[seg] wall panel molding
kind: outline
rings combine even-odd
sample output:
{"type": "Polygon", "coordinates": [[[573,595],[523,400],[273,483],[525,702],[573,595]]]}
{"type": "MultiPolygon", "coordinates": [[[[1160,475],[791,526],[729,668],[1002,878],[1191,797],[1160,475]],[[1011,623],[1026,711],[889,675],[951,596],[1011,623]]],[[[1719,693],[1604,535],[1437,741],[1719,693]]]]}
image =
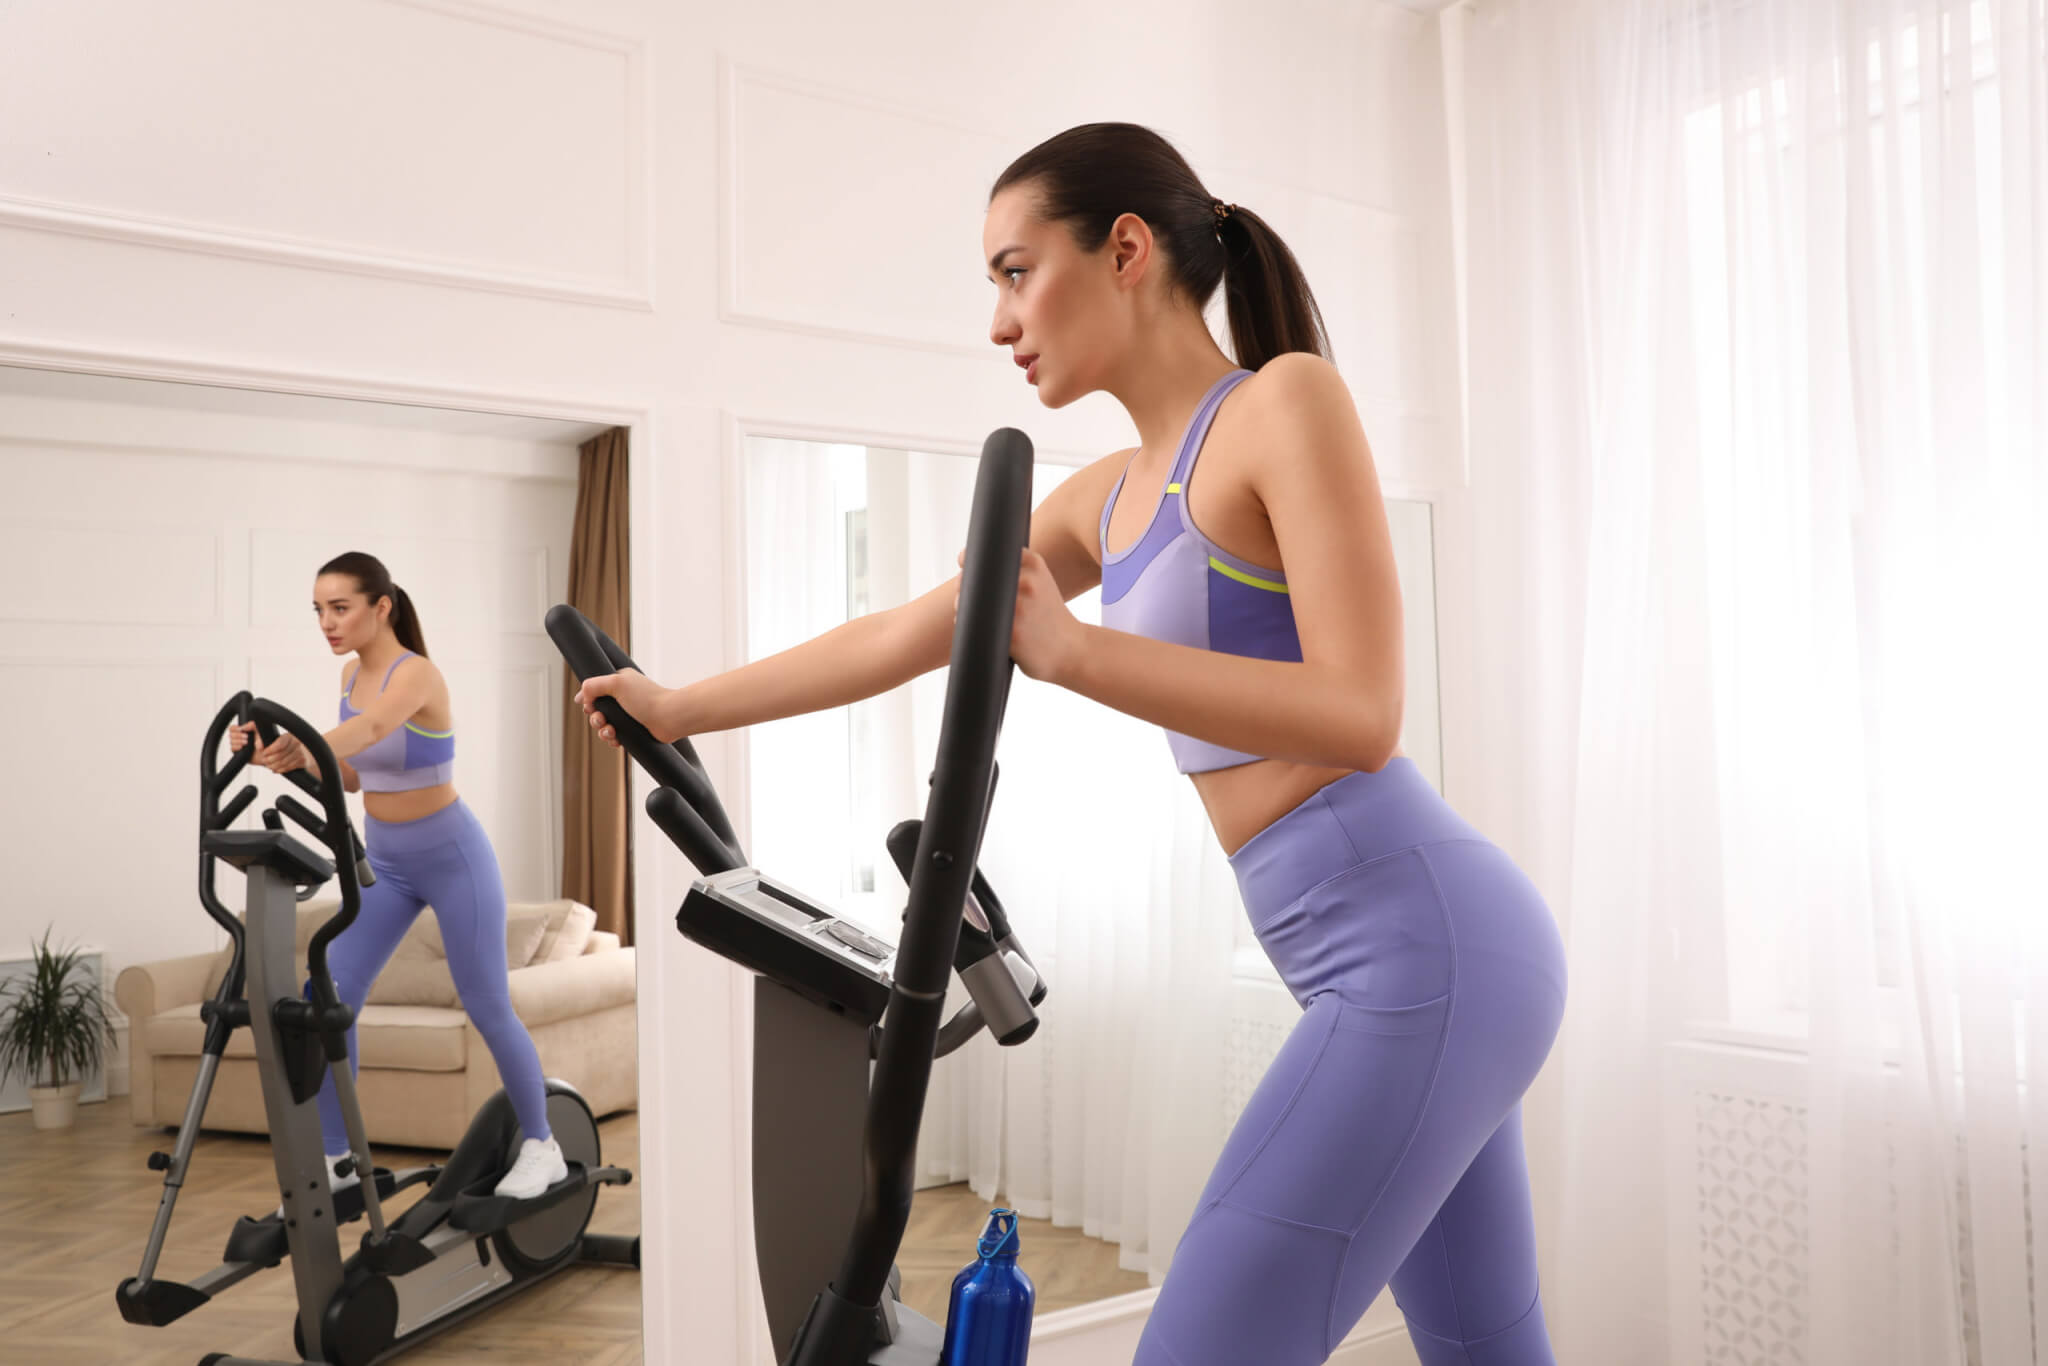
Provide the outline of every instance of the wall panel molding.
{"type": "Polygon", "coordinates": [[[79,543],[98,543],[99,550],[132,550],[135,570],[123,583],[106,585],[106,595],[123,603],[119,610],[97,615],[30,613],[32,605],[48,600],[47,583],[29,566],[12,566],[7,577],[17,591],[0,600],[0,623],[32,623],[44,627],[103,627],[205,629],[222,624],[225,544],[219,531],[187,531],[140,527],[115,528],[38,518],[0,520],[0,565],[6,565],[18,554],[45,563],[64,578],[77,580],[81,556],[64,554],[59,547],[67,538],[79,543]],[[193,583],[205,578],[205,599],[168,592],[165,580],[140,571],[165,562],[155,556],[174,550],[182,542],[188,550],[202,548],[207,561],[202,569],[193,560],[193,583]],[[146,598],[152,603],[174,603],[171,612],[147,616],[128,607],[146,598]],[[204,611],[179,615],[179,608],[203,601],[204,611]]]}
{"type": "Polygon", "coordinates": [[[617,58],[621,64],[626,116],[618,134],[626,173],[618,212],[626,237],[623,272],[615,278],[587,277],[556,270],[530,270],[403,251],[331,237],[262,229],[161,213],[139,212],[118,205],[0,193],[0,226],[189,252],[257,263],[292,266],[400,281],[644,311],[653,309],[652,134],[646,43],[640,38],[557,22],[480,0],[360,0],[364,3],[425,13],[617,58]]]}
{"type": "MultiPolygon", "coordinates": [[[[747,287],[747,260],[743,250],[751,234],[745,216],[745,189],[748,178],[748,101],[765,95],[813,101],[836,107],[848,114],[918,126],[930,134],[986,144],[992,158],[1012,140],[1000,132],[856,92],[736,63],[721,53],[718,62],[719,102],[719,313],[720,321],[829,339],[867,342],[923,352],[987,359],[990,349],[985,341],[953,341],[931,335],[807,318],[751,296],[747,287]]],[[[961,261],[970,259],[963,244],[961,261]]]]}

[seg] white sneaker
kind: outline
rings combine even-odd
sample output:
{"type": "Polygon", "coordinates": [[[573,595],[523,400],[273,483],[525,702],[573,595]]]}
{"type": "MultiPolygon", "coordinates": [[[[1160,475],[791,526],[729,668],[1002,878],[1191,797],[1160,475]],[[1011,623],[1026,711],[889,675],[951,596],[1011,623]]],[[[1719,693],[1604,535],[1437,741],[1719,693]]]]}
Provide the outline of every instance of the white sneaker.
{"type": "MultiPolygon", "coordinates": [[[[325,1163],[331,1192],[336,1192],[359,1184],[360,1178],[353,1170],[346,1176],[341,1175],[336,1169],[352,1155],[346,1152],[335,1154],[327,1154],[325,1163]]],[[[281,1203],[273,1217],[282,1217],[285,1211],[281,1203]]]]}
{"type": "Polygon", "coordinates": [[[495,1187],[494,1195],[523,1200],[534,1198],[568,1176],[566,1162],[556,1140],[552,1138],[545,1141],[529,1138],[523,1141],[513,1166],[495,1187]]]}

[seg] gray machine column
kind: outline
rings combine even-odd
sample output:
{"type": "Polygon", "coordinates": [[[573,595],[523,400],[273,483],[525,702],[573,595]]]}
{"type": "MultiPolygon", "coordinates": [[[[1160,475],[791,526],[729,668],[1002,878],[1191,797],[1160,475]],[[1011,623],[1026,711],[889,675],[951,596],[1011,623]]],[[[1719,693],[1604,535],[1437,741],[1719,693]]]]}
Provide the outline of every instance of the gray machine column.
{"type": "Polygon", "coordinates": [[[861,1163],[870,1066],[868,1025],[812,1002],[766,976],[755,977],[752,1182],[757,1260],[777,1360],[786,1360],[798,1330],[820,1290],[832,1280],[855,1221],[864,1187],[861,1163]]]}
{"type": "Polygon", "coordinates": [[[293,888],[259,862],[247,866],[248,890],[246,921],[247,996],[251,1028],[271,1131],[271,1148],[283,1201],[291,1266],[296,1286],[305,1354],[309,1361],[326,1361],[319,1316],[342,1284],[342,1266],[316,1096],[301,1102],[293,1098],[272,1006],[276,1000],[301,994],[295,952],[297,905],[293,888]]]}

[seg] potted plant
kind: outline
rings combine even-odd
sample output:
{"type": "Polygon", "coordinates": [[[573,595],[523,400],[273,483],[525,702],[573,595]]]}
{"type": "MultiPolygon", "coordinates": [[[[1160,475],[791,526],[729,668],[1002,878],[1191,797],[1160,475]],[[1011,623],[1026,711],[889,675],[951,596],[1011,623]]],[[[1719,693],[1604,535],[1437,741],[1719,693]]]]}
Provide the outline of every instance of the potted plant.
{"type": "Polygon", "coordinates": [[[35,1129],[67,1128],[73,1121],[83,1077],[101,1065],[114,1038],[98,982],[82,971],[79,950],[53,951],[49,944],[50,930],[32,950],[32,973],[0,987],[0,1082],[18,1071],[30,1085],[35,1129]]]}

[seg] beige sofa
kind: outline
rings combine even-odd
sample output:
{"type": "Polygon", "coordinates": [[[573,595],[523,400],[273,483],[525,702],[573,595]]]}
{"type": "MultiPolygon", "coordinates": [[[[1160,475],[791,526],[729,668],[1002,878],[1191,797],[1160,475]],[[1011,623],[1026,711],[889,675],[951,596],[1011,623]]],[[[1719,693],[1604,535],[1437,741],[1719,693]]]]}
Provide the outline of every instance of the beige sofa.
{"type": "MultiPolygon", "coordinates": [[[[437,922],[430,911],[420,916],[371,991],[358,1021],[359,1093],[372,1144],[449,1149],[458,1141],[476,1110],[502,1084],[489,1051],[463,1011],[443,951],[437,922]]],[[[532,1034],[545,1075],[575,1085],[599,1116],[637,1106],[635,954],[612,934],[594,931],[595,914],[576,902],[512,903],[506,927],[511,1005],[532,1034]]],[[[128,967],[116,979],[116,1002],[128,1018],[132,1118],[138,1126],[179,1126],[193,1084],[205,1028],[198,1012],[227,971],[229,950],[128,967]]],[[[225,1052],[206,1113],[206,1129],[268,1133],[250,1032],[237,1028],[225,1052]]],[[[308,902],[298,913],[298,961],[303,975],[307,941],[335,907],[332,902],[308,902]]]]}

